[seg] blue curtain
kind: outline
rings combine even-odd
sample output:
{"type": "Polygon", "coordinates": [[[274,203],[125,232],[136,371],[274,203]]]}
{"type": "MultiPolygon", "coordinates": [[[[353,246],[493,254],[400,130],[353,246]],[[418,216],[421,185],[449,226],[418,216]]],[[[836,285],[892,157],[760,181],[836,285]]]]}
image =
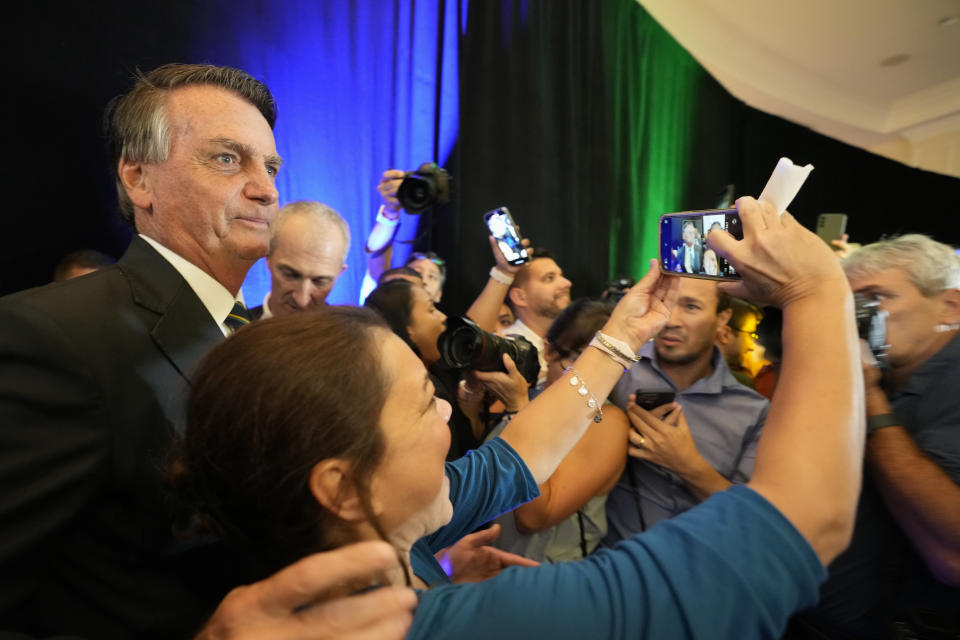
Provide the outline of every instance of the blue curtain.
{"type": "MultiPolygon", "coordinates": [[[[197,38],[199,56],[215,62],[241,67],[265,82],[278,98],[279,117],[274,136],[285,165],[278,178],[281,204],[300,199],[320,200],[338,210],[350,224],[352,243],[347,259],[348,267],[327,299],[333,304],[356,303],[365,269],[364,244],[380,202],[374,187],[386,168],[410,170],[429,160],[444,164],[456,141],[458,112],[458,40],[466,13],[466,0],[417,0],[339,1],[289,0],[280,4],[219,1],[205,7],[195,24],[205,25],[197,38]]],[[[249,306],[258,305],[271,285],[264,260],[252,268],[242,290],[249,306]]],[[[417,219],[404,217],[399,240],[411,240],[416,234],[417,219]]],[[[403,260],[411,245],[398,242],[396,260],[403,260]]]]}

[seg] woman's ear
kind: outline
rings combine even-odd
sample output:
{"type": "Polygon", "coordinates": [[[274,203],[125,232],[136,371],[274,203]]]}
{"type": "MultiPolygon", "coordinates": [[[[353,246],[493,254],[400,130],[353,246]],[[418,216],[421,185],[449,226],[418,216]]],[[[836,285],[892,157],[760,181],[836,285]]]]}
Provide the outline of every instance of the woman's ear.
{"type": "Polygon", "coordinates": [[[363,509],[358,490],[354,483],[350,481],[351,464],[345,460],[333,458],[320,461],[312,468],[309,479],[310,490],[315,499],[328,511],[334,514],[342,520],[350,522],[366,521],[367,517],[363,509]]]}

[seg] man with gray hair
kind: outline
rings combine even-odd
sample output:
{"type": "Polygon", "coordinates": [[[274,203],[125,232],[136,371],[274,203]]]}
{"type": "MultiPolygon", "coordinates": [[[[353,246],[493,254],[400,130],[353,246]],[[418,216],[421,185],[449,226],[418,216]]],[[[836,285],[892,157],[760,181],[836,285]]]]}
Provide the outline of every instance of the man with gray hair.
{"type": "Polygon", "coordinates": [[[854,536],[850,548],[830,566],[830,579],[823,585],[821,602],[808,621],[829,637],[957,637],[960,632],[960,482],[960,261],[952,248],[922,235],[912,234],[867,245],[847,257],[843,265],[854,293],[874,300],[886,315],[886,341],[889,345],[885,371],[868,362],[864,368],[867,429],[865,474],[854,536]]]}
{"type": "Polygon", "coordinates": [[[109,140],[121,210],[136,232],[127,251],[116,264],[84,277],[0,298],[0,637],[183,638],[193,634],[221,601],[201,638],[227,638],[254,628],[257,637],[343,637],[360,628],[371,637],[400,637],[408,624],[414,594],[367,594],[328,604],[323,594],[340,584],[367,581],[391,564],[391,550],[367,547],[315,556],[248,588],[229,590],[249,578],[246,566],[209,534],[189,539],[174,534],[197,521],[174,509],[166,488],[182,469],[167,464],[169,449],[182,424],[185,395],[195,365],[207,350],[247,321],[239,289],[250,266],[267,253],[279,197],[274,182],[280,163],[273,134],[277,105],[266,86],[240,69],[174,63],[137,76],[133,88],[108,109],[109,140]]]}
{"type": "Polygon", "coordinates": [[[339,276],[346,268],[345,259],[350,243],[349,227],[340,214],[329,206],[313,201],[297,201],[284,206],[280,211],[271,240],[267,261],[271,276],[271,290],[266,296],[261,307],[249,309],[253,319],[284,315],[323,305],[339,276]]]}

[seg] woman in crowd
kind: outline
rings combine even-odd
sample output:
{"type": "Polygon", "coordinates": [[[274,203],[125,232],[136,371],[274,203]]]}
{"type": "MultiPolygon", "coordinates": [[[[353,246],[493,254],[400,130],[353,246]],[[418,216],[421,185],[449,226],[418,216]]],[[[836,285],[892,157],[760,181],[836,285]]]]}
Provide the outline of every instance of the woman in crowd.
{"type": "Polygon", "coordinates": [[[392,280],[379,286],[369,294],[364,305],[377,311],[387,323],[392,331],[417,355],[429,372],[438,397],[450,403],[452,408],[449,424],[451,439],[447,459],[454,460],[480,445],[482,434],[477,432],[473,423],[460,409],[457,400],[459,373],[445,366],[440,359],[438,339],[446,326],[446,315],[438,309],[430,295],[425,288],[404,280],[392,280]]]}
{"type": "MultiPolygon", "coordinates": [[[[605,498],[619,478],[626,463],[629,422],[625,412],[607,402],[603,407],[603,419],[599,422],[591,423],[585,433],[546,482],[540,485],[540,497],[499,518],[504,531],[494,544],[500,548],[537,561],[558,562],[582,559],[594,551],[606,533],[605,498]]],[[[561,379],[567,367],[573,363],[609,318],[613,305],[599,300],[581,299],[571,304],[553,321],[546,335],[547,385],[554,384],[561,379]]],[[[500,434],[504,424],[491,431],[490,439],[500,434]]]]}
{"type": "MultiPolygon", "coordinates": [[[[525,407],[496,439],[446,466],[448,403],[436,399],[420,359],[368,311],[340,308],[254,323],[211,350],[193,380],[184,447],[186,468],[208,512],[226,536],[246,545],[268,572],[315,551],[337,547],[359,540],[388,539],[408,565],[410,555],[430,554],[507,509],[531,499],[603,409],[601,404],[638,348],[664,325],[677,296],[677,286],[654,267],[625,295],[601,330],[614,350],[586,349],[562,378],[525,407]]],[[[770,410],[750,484],[718,493],[684,514],[580,562],[510,569],[480,584],[448,585],[422,592],[409,637],[466,638],[779,637],[791,612],[814,603],[826,564],[848,544],[859,483],[863,434],[862,379],[849,285],[826,246],[786,213],[780,218],[771,206],[746,198],[738,202],[745,233],[741,243],[721,232],[711,233],[711,243],[745,278],[737,293],[784,307],[784,361],[779,391],[770,410]],[[831,367],[822,367],[824,353],[830,353],[831,367]]],[[[380,583],[411,582],[422,589],[426,582],[408,574],[384,575],[380,583]]],[[[346,584],[343,593],[357,592],[375,585],[346,584]]]]}

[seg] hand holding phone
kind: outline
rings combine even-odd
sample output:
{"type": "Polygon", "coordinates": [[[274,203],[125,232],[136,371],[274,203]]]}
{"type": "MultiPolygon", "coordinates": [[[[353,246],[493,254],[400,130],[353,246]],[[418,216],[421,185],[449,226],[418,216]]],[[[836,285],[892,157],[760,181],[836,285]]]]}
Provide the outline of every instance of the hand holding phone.
{"type": "Polygon", "coordinates": [[[675,397],[675,392],[671,391],[646,391],[638,388],[635,392],[635,404],[648,411],[652,411],[658,407],[668,404],[674,401],[675,397]]]}
{"type": "Polygon", "coordinates": [[[846,230],[847,218],[847,214],[837,213],[823,213],[818,216],[816,231],[817,235],[826,242],[829,246],[833,247],[832,241],[836,240],[842,240],[846,230]]]}
{"type": "Polygon", "coordinates": [[[731,264],[706,245],[706,240],[710,232],[715,229],[726,231],[739,241],[743,237],[740,219],[736,209],[725,209],[675,213],[661,215],[659,228],[660,268],[663,273],[697,278],[717,280],[739,280],[740,276],[731,264]]]}
{"type": "Polygon", "coordinates": [[[501,207],[484,214],[484,220],[492,237],[509,264],[515,266],[522,265],[530,260],[530,256],[523,244],[515,223],[506,207],[501,207]]]}

